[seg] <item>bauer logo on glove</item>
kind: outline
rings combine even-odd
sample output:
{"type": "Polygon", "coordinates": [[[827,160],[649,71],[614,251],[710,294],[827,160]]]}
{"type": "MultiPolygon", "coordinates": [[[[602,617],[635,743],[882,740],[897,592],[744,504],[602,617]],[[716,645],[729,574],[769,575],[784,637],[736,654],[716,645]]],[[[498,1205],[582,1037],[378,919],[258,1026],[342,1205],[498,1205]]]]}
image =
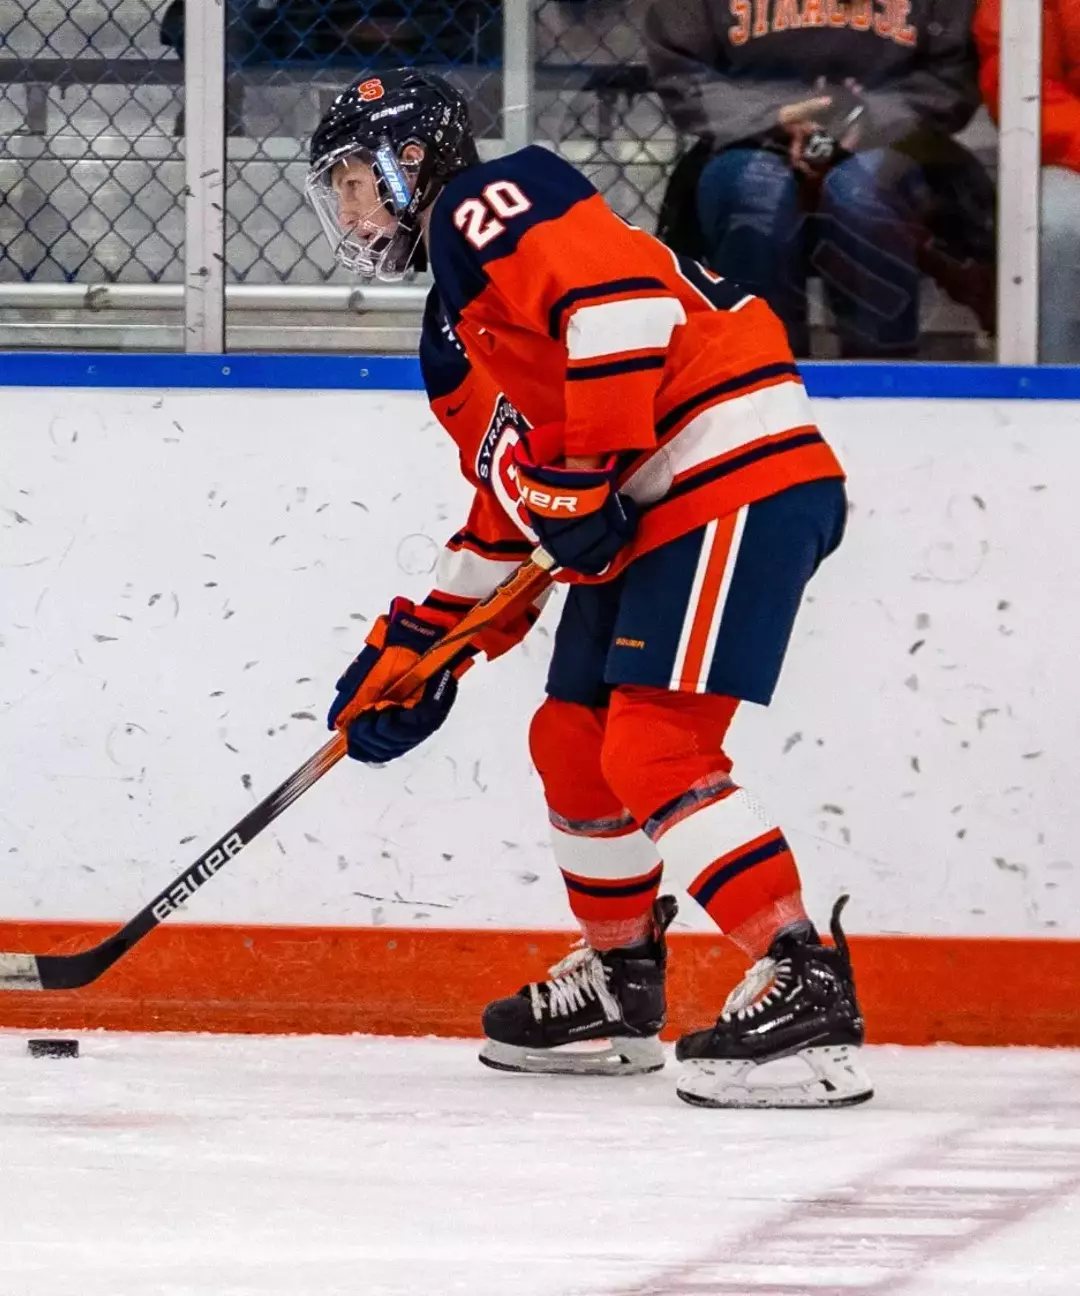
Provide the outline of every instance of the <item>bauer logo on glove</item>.
{"type": "Polygon", "coordinates": [[[523,488],[521,494],[522,501],[528,510],[548,517],[557,518],[572,514],[581,516],[602,506],[608,494],[608,488],[606,484],[600,487],[585,488],[574,493],[556,494],[533,487],[523,488]]]}
{"type": "Polygon", "coordinates": [[[538,539],[559,566],[589,576],[601,575],[636,531],[638,513],[636,503],[616,491],[617,457],[613,455],[596,468],[569,467],[554,458],[551,447],[561,443],[561,436],[552,435],[556,425],[546,425],[522,435],[514,449],[514,462],[520,499],[538,539]]]}

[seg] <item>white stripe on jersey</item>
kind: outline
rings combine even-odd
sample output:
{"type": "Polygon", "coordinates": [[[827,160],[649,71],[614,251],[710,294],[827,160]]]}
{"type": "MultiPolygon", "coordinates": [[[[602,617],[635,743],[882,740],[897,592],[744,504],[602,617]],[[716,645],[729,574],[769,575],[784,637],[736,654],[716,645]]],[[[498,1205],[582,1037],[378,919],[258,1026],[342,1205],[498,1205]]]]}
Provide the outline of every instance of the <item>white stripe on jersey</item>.
{"type": "Polygon", "coordinates": [[[640,503],[648,503],[661,498],[670,487],[673,477],[736,449],[741,445],[798,428],[816,425],[814,413],[801,381],[792,379],[710,406],[694,417],[662,448],[641,465],[620,489],[640,503]]]}
{"type": "Polygon", "coordinates": [[[464,598],[484,599],[521,564],[518,560],[505,560],[490,558],[471,550],[463,548],[457,550],[443,549],[437,565],[434,582],[436,591],[464,598]]]}
{"type": "Polygon", "coordinates": [[[569,361],[579,361],[641,350],[666,348],[675,327],[686,323],[686,313],[681,303],[675,297],[642,297],[581,306],[572,315],[567,327],[567,347],[569,361]]]}

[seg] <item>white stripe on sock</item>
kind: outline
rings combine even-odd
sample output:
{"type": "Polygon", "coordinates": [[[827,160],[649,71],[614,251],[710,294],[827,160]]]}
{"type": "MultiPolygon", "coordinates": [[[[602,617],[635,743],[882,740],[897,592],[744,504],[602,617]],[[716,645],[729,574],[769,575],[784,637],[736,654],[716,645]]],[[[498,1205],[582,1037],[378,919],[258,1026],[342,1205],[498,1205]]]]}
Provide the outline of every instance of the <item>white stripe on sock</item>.
{"type": "Polygon", "coordinates": [[[563,870],[581,878],[611,881],[640,877],[652,871],[660,862],[660,858],[650,839],[640,829],[619,837],[598,838],[569,834],[553,828],[551,835],[556,864],[563,870]]]}
{"type": "Polygon", "coordinates": [[[777,828],[757,799],[741,788],[722,800],[708,804],[675,824],[661,836],[658,846],[665,864],[665,876],[684,890],[713,862],[777,828]]]}

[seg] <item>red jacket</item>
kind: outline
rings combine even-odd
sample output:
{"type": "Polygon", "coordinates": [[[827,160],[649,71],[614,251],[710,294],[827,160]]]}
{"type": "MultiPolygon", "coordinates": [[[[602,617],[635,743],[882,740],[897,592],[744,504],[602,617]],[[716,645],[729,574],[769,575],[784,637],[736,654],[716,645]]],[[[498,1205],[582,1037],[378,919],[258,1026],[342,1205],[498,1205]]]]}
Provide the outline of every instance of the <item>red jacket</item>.
{"type": "MultiPolygon", "coordinates": [[[[1080,0],[1043,0],[1043,69],[1042,164],[1062,166],[1080,172],[1080,0]]],[[[984,99],[997,121],[1000,77],[1000,22],[1001,0],[981,0],[974,27],[981,65],[980,82],[984,99]]]]}

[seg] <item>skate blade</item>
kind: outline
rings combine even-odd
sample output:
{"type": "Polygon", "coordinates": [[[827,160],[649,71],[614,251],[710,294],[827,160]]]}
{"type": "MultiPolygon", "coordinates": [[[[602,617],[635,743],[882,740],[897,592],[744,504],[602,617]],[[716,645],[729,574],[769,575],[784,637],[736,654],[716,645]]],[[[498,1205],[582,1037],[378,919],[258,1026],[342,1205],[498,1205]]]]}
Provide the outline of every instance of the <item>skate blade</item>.
{"type": "Polygon", "coordinates": [[[685,1062],[676,1089],[679,1098],[692,1105],[722,1108],[812,1108],[852,1106],[869,1100],[873,1095],[872,1084],[858,1057],[859,1049],[851,1044],[805,1048],[790,1058],[760,1064],[750,1060],[690,1059],[685,1062]],[[788,1079],[789,1069],[785,1068],[784,1077],[770,1081],[770,1066],[776,1072],[781,1064],[796,1060],[806,1063],[813,1075],[788,1079]]]}
{"type": "Polygon", "coordinates": [[[478,1058],[485,1065],[497,1070],[521,1073],[564,1075],[638,1075],[660,1070],[665,1064],[664,1050],[657,1037],[642,1038],[626,1037],[605,1042],[607,1047],[587,1049],[571,1045],[553,1049],[528,1048],[486,1039],[478,1058]]]}

